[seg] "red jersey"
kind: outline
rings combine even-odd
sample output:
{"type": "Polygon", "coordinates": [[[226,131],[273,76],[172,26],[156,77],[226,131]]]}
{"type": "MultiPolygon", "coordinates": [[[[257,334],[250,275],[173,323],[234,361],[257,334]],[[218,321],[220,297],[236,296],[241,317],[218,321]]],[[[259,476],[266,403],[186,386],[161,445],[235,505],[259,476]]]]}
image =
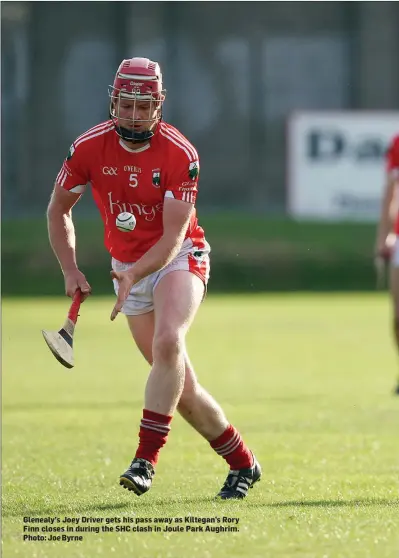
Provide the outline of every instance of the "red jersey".
{"type": "MultiPolygon", "coordinates": [[[[79,193],[84,191],[86,184],[90,183],[94,199],[100,211],[104,224],[104,243],[111,256],[122,262],[135,262],[159,240],[163,233],[162,212],[165,198],[171,198],[195,204],[198,189],[199,167],[199,160],[197,152],[190,142],[174,127],[164,122],[159,122],[154,135],[146,146],[135,150],[128,148],[116,133],[113,123],[109,120],[92,128],[77,138],[71,147],[56,180],[59,185],[68,191],[79,193]],[[116,218],[120,212],[129,212],[134,214],[137,222],[134,231],[130,232],[119,231],[116,226],[116,218]]],[[[194,209],[186,235],[197,247],[202,247],[205,241],[203,229],[199,226],[194,209]]]]}
{"type": "MultiPolygon", "coordinates": [[[[387,175],[392,176],[396,179],[399,180],[399,135],[396,135],[392,141],[388,150],[386,158],[386,169],[387,175]]],[[[395,221],[394,230],[397,235],[399,235],[399,214],[398,214],[395,221]]]]}

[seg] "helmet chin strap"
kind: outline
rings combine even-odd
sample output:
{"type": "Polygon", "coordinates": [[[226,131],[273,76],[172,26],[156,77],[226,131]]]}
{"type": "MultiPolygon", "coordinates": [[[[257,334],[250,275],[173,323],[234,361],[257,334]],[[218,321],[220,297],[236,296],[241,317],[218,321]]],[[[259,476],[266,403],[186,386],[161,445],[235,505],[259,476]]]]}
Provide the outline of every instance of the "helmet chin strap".
{"type": "Polygon", "coordinates": [[[141,132],[135,132],[122,127],[118,126],[114,123],[115,129],[117,133],[120,137],[126,141],[129,141],[133,143],[140,143],[146,141],[150,139],[154,136],[154,132],[152,130],[148,130],[141,132]]]}

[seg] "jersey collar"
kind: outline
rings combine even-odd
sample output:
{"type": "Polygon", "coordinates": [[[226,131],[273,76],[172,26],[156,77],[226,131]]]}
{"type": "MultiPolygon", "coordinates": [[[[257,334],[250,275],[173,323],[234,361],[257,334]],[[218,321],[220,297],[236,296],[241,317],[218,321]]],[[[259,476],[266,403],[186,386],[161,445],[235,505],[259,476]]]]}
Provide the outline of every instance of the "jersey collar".
{"type": "Polygon", "coordinates": [[[121,138],[119,138],[119,144],[122,148],[131,153],[139,153],[144,151],[150,148],[151,147],[151,143],[150,142],[146,145],[142,147],[136,149],[132,149],[130,148],[126,145],[125,144],[121,138]]]}

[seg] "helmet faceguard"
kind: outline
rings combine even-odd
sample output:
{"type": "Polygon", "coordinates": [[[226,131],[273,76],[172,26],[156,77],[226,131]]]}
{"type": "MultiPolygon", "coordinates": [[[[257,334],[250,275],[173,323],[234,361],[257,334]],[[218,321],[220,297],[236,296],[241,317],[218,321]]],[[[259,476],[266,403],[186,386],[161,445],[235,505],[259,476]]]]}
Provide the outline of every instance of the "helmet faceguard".
{"type": "Polygon", "coordinates": [[[109,112],[117,133],[124,140],[137,143],[147,141],[154,135],[155,125],[162,117],[162,105],[165,98],[166,90],[162,89],[162,76],[159,64],[146,58],[134,58],[123,60],[118,69],[112,86],[109,86],[110,108],[109,112]],[[120,117],[120,103],[123,99],[133,101],[131,108],[131,117],[120,117]],[[148,103],[148,119],[137,118],[136,103],[148,103]],[[121,126],[121,121],[128,121],[132,129],[121,126]],[[135,127],[144,125],[148,129],[137,131],[135,127]]]}

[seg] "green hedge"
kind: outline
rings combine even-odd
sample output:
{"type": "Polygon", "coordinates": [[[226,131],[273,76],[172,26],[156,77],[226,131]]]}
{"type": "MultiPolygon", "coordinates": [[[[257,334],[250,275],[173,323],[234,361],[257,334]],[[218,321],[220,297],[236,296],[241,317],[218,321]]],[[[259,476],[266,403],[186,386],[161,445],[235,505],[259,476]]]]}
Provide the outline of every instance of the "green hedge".
{"type": "MultiPolygon", "coordinates": [[[[200,220],[212,248],[212,264],[209,291],[243,292],[249,291],[332,290],[368,290],[376,288],[372,260],[375,226],[370,224],[301,222],[263,217],[251,217],[230,214],[206,216],[200,220]]],[[[56,260],[49,246],[45,220],[28,220],[2,223],[2,295],[47,295],[59,294],[63,288],[63,279],[56,260]]],[[[109,278],[110,259],[103,245],[103,232],[101,220],[76,220],[78,262],[97,294],[112,293],[112,285],[109,278]]]]}

